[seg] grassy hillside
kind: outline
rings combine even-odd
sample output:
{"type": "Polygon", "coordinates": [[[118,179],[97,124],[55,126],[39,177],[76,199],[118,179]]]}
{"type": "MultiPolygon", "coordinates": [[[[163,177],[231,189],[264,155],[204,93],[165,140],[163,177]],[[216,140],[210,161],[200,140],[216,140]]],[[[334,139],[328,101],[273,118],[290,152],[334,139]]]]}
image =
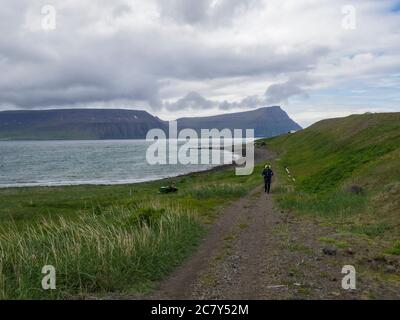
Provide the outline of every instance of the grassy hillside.
{"type": "Polygon", "coordinates": [[[400,113],[395,114],[369,114],[358,116],[352,116],[341,119],[334,119],[322,121],[305,130],[293,135],[289,135],[271,140],[270,145],[286,152],[282,158],[283,164],[292,167],[298,174],[298,182],[302,189],[311,192],[327,192],[333,190],[348,178],[366,175],[365,170],[384,163],[384,165],[379,172],[368,172],[370,183],[374,185],[381,182],[393,181],[399,178],[398,172],[394,166],[400,146],[400,113]],[[384,179],[381,178],[384,173],[384,179]]]}
{"type": "Polygon", "coordinates": [[[400,255],[400,113],[388,113],[386,114],[375,114],[353,115],[348,117],[321,121],[302,131],[267,140],[269,147],[280,152],[275,168],[281,172],[276,194],[277,202],[281,208],[309,216],[312,215],[326,224],[335,227],[337,232],[332,239],[325,239],[327,242],[352,245],[362,244],[371,245],[375,255],[400,255]]]}

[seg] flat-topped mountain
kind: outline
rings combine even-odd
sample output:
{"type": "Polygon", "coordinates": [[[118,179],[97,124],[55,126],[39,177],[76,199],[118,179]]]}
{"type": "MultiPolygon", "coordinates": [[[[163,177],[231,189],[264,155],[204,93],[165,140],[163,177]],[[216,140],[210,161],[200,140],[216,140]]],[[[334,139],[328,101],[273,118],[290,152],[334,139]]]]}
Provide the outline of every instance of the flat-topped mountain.
{"type": "MultiPolygon", "coordinates": [[[[145,111],[116,109],[62,109],[58,110],[36,110],[6,111],[0,112],[0,140],[38,140],[69,139],[83,140],[118,139],[144,139],[149,129],[160,128],[167,132],[168,122],[162,120],[145,111]]],[[[288,131],[302,129],[279,107],[267,107],[251,111],[207,117],[177,119],[179,129],[192,128],[198,131],[202,129],[255,129],[256,137],[269,137],[279,135],[288,131]]]]}
{"type": "Polygon", "coordinates": [[[166,128],[166,123],[145,111],[114,109],[64,109],[60,110],[17,111],[10,111],[0,112],[0,138],[13,140],[16,139],[36,139],[40,140],[63,139],[100,139],[144,139],[149,130],[155,128],[166,128]]]}
{"type": "Polygon", "coordinates": [[[302,128],[288,116],[287,113],[278,106],[273,107],[265,107],[250,111],[206,117],[186,118],[178,119],[178,129],[191,128],[199,132],[202,129],[215,128],[221,130],[225,128],[232,129],[255,129],[255,137],[271,137],[280,135],[294,130],[296,131],[302,128]]]}

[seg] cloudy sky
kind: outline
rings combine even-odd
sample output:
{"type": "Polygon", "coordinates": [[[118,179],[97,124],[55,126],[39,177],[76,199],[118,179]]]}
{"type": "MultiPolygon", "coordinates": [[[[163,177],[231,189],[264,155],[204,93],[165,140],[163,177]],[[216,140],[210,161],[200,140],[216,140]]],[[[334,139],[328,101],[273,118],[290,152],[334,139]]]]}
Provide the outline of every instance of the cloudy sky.
{"type": "Polygon", "coordinates": [[[254,109],[261,106],[280,105],[296,120],[305,126],[320,119],[364,112],[400,111],[400,1],[396,0],[142,0],[44,0],[0,0],[0,110],[26,109],[73,108],[81,107],[145,109],[166,120],[182,116],[208,115],[254,109]]]}

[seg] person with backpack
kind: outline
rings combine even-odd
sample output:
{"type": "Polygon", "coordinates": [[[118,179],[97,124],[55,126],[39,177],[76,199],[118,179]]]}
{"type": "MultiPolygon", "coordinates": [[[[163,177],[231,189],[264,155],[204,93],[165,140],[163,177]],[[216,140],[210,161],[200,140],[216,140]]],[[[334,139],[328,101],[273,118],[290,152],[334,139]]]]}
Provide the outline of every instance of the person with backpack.
{"type": "Polygon", "coordinates": [[[263,178],[264,176],[265,189],[265,193],[270,193],[270,189],[272,178],[274,174],[272,170],[270,165],[267,164],[264,169],[262,173],[263,178]]]}

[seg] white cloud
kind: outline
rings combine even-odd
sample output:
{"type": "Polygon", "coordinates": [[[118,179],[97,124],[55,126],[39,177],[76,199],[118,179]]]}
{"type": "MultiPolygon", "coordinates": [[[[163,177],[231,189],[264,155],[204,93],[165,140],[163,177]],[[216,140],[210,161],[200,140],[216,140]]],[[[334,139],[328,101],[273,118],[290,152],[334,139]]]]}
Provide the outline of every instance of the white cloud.
{"type": "MultiPolygon", "coordinates": [[[[343,105],[343,96],[339,100],[334,90],[351,82],[357,91],[364,90],[369,97],[379,96],[382,88],[392,89],[384,106],[396,105],[399,100],[399,87],[400,59],[399,12],[390,11],[396,0],[368,0],[353,2],[356,10],[357,26],[356,30],[344,30],[341,25],[343,17],[341,9],[349,1],[309,0],[159,0],[71,1],[18,0],[1,4],[0,19],[0,74],[5,76],[0,77],[0,108],[40,108],[86,106],[116,107],[123,102],[123,106],[146,108],[160,114],[173,116],[190,109],[192,115],[217,112],[218,108],[236,110],[255,107],[265,104],[283,103],[294,115],[302,113],[303,123],[315,118],[295,101],[303,99],[302,105],[307,104],[307,96],[312,97],[325,90],[332,90],[317,101],[324,105],[343,105]],[[57,11],[57,29],[51,32],[40,29],[42,5],[53,4],[57,11]]],[[[346,110],[359,110],[358,104],[346,104],[346,110]]],[[[313,112],[325,114],[324,108],[316,106],[313,112]]],[[[348,90],[349,101],[359,93],[348,90]]]]}

